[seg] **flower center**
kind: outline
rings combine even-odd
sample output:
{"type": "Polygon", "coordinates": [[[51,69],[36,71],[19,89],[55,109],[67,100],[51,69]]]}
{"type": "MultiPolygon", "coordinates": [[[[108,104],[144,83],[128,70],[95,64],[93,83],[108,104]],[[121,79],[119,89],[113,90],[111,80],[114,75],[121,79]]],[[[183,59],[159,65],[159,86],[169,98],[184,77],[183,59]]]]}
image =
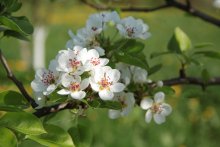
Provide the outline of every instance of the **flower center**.
{"type": "Polygon", "coordinates": [[[158,113],[159,115],[162,111],[162,108],[160,103],[155,103],[150,107],[152,108],[150,108],[153,113],[158,113]]]}
{"type": "Polygon", "coordinates": [[[71,83],[69,87],[70,91],[79,91],[80,89],[80,84],[75,82],[71,83]]]}
{"type": "Polygon", "coordinates": [[[71,67],[73,72],[75,72],[77,69],[81,64],[81,62],[75,59],[69,59],[69,64],[71,67]]]}
{"type": "Polygon", "coordinates": [[[42,84],[43,82],[45,86],[48,86],[54,83],[55,83],[55,77],[52,71],[48,70],[50,71],[48,73],[44,72],[42,76],[42,80],[41,78],[42,84]]]}
{"type": "Polygon", "coordinates": [[[94,65],[95,66],[100,64],[100,59],[98,58],[94,58],[92,57],[90,61],[90,63],[94,65]]]}
{"type": "Polygon", "coordinates": [[[95,31],[99,28],[93,26],[91,29],[93,30],[91,31],[95,31]]]}
{"type": "Polygon", "coordinates": [[[132,37],[135,32],[134,30],[136,29],[133,27],[128,27],[127,26],[126,31],[129,37],[132,37]]]}
{"type": "Polygon", "coordinates": [[[103,78],[102,78],[100,82],[97,83],[100,85],[100,90],[105,90],[103,89],[110,90],[110,86],[112,85],[112,82],[110,82],[110,78],[108,77],[106,77],[106,73],[105,73],[103,78]]]}

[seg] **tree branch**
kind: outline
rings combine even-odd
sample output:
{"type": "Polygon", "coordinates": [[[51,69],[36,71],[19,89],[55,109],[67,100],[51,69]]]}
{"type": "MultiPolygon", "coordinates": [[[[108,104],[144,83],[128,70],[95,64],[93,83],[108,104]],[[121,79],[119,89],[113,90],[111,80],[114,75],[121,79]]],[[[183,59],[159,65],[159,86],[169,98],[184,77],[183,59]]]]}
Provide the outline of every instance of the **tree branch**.
{"type": "Polygon", "coordinates": [[[0,48],[0,60],[7,74],[7,76],[17,87],[20,91],[21,93],[31,105],[34,108],[38,106],[32,97],[28,94],[23,85],[14,75],[9,66],[0,48]]]}
{"type": "Polygon", "coordinates": [[[36,113],[35,111],[33,114],[38,117],[42,117],[52,113],[61,111],[62,110],[68,109],[79,108],[83,108],[83,109],[87,108],[87,105],[84,103],[80,101],[69,101],[69,102],[57,104],[52,106],[45,107],[39,108],[41,109],[36,109],[36,113]]]}
{"type": "MultiPolygon", "coordinates": [[[[217,26],[220,26],[220,20],[219,20],[204,13],[197,10],[193,9],[191,5],[190,0],[186,0],[186,5],[183,4],[177,1],[173,0],[166,0],[166,4],[153,8],[141,8],[130,6],[132,7],[122,8],[119,10],[123,11],[127,11],[144,12],[150,12],[166,8],[170,7],[174,7],[182,10],[189,13],[190,14],[197,17],[201,18],[201,19],[217,26]]],[[[89,6],[98,10],[111,10],[115,8],[113,7],[109,7],[105,5],[96,5],[95,3],[91,3],[86,0],[81,0],[83,3],[89,6]]]]}

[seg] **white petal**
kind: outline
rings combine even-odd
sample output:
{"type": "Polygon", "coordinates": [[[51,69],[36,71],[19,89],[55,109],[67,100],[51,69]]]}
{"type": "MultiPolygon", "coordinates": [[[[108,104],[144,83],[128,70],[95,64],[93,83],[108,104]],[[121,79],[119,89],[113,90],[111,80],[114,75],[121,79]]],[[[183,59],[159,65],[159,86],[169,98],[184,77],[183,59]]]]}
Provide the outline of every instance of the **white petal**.
{"type": "Polygon", "coordinates": [[[160,106],[162,107],[162,111],[161,114],[165,116],[169,115],[172,111],[172,107],[168,104],[164,103],[160,106]]]}
{"type": "Polygon", "coordinates": [[[125,86],[124,84],[120,83],[114,83],[114,84],[110,86],[110,90],[113,92],[120,92],[124,90],[125,86]]]}
{"type": "Polygon", "coordinates": [[[151,123],[150,122],[152,118],[152,114],[151,110],[148,110],[145,115],[145,120],[147,123],[151,123]]]}
{"type": "Polygon", "coordinates": [[[72,92],[71,95],[72,98],[80,100],[84,98],[86,95],[87,94],[83,91],[75,91],[77,92],[72,92]]]}
{"type": "Polygon", "coordinates": [[[65,89],[62,89],[57,92],[57,93],[61,95],[66,95],[70,94],[70,91],[65,89]]]}
{"type": "Polygon", "coordinates": [[[154,99],[156,103],[160,103],[164,101],[165,95],[163,92],[158,92],[154,95],[154,99]]]}
{"type": "Polygon", "coordinates": [[[99,91],[99,95],[102,100],[112,100],[114,96],[114,95],[111,91],[107,90],[101,90],[103,91],[99,91]]]}
{"type": "Polygon", "coordinates": [[[91,60],[92,56],[94,58],[99,58],[99,54],[97,50],[94,49],[90,49],[92,50],[89,50],[87,55],[91,60]]]}
{"type": "Polygon", "coordinates": [[[64,87],[68,87],[73,80],[74,79],[73,76],[72,76],[68,74],[63,74],[61,78],[61,82],[64,87]]]}
{"type": "Polygon", "coordinates": [[[116,82],[120,79],[120,73],[117,69],[113,69],[108,72],[107,73],[108,78],[109,77],[111,81],[116,82]]]}
{"type": "Polygon", "coordinates": [[[52,93],[57,87],[55,84],[51,84],[53,85],[49,85],[47,88],[47,92],[43,93],[46,95],[48,95],[52,93]]]}
{"type": "Polygon", "coordinates": [[[118,110],[114,110],[110,109],[108,112],[108,115],[110,119],[115,119],[119,117],[120,117],[120,111],[118,110]]]}
{"type": "Polygon", "coordinates": [[[91,87],[94,91],[98,92],[100,90],[100,86],[98,84],[94,83],[92,83],[90,82],[91,87]]]}
{"type": "Polygon", "coordinates": [[[145,110],[149,109],[152,105],[153,104],[153,100],[149,98],[146,98],[142,99],[142,100],[140,104],[140,107],[145,110]]]}
{"type": "Polygon", "coordinates": [[[89,85],[89,78],[87,78],[83,80],[80,85],[80,89],[82,90],[86,89],[89,85]]]}
{"type": "Polygon", "coordinates": [[[99,47],[95,47],[95,48],[98,52],[100,56],[104,56],[105,54],[105,50],[103,48],[99,47]]]}
{"type": "Polygon", "coordinates": [[[41,81],[39,81],[35,79],[35,80],[31,82],[31,86],[34,91],[37,92],[41,92],[45,90],[47,88],[41,84],[41,81]]]}
{"type": "Polygon", "coordinates": [[[101,57],[100,61],[100,65],[103,66],[105,66],[109,61],[109,59],[104,58],[102,59],[101,57]]]}
{"type": "Polygon", "coordinates": [[[161,114],[154,114],[153,118],[154,116],[154,120],[157,124],[161,124],[165,122],[165,116],[161,114]]]}

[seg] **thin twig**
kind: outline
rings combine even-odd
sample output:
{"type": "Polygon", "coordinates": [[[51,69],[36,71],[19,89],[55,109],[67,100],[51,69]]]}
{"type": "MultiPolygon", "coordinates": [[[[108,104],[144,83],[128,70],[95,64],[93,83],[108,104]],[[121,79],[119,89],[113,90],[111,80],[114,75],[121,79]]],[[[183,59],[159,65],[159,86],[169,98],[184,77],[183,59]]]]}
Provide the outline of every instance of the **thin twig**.
{"type": "Polygon", "coordinates": [[[34,108],[38,106],[32,97],[28,94],[23,85],[14,75],[9,66],[0,48],[0,60],[7,74],[7,76],[17,87],[20,91],[21,93],[31,105],[34,108]]]}
{"type": "Polygon", "coordinates": [[[82,102],[78,101],[71,101],[63,103],[62,103],[51,106],[43,107],[39,109],[36,109],[36,113],[35,111],[33,114],[38,117],[42,117],[47,115],[53,113],[67,109],[80,108],[84,109],[86,108],[86,104],[82,102]]]}
{"type": "MultiPolygon", "coordinates": [[[[220,20],[219,20],[204,13],[197,10],[193,9],[191,5],[190,0],[185,1],[187,2],[186,5],[183,4],[177,1],[173,0],[166,0],[166,4],[152,8],[143,8],[135,7],[131,6],[131,7],[122,8],[119,10],[123,11],[127,11],[142,12],[150,12],[154,11],[159,10],[170,7],[174,7],[182,10],[189,13],[190,14],[197,17],[201,18],[203,20],[213,24],[217,26],[220,26],[220,20]]],[[[91,3],[86,0],[81,0],[83,3],[89,6],[98,10],[111,10],[115,8],[113,7],[109,7],[105,5],[96,5],[95,3],[91,3]]]]}

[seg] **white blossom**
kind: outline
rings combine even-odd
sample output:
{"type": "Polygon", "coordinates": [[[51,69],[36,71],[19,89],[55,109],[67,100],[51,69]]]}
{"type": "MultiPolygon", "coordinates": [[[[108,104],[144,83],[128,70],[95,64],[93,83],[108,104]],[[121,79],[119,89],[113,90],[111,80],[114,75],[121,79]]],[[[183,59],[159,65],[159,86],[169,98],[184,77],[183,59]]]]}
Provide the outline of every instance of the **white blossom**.
{"type": "Polygon", "coordinates": [[[120,80],[121,78],[122,83],[126,84],[124,85],[129,85],[131,80],[131,72],[129,68],[129,65],[128,65],[124,63],[120,62],[116,64],[116,69],[118,69],[120,71],[121,75],[120,80]]]}
{"type": "Polygon", "coordinates": [[[132,110],[134,106],[135,102],[134,96],[133,93],[129,93],[121,92],[120,93],[116,93],[113,99],[113,100],[118,101],[121,103],[122,107],[122,108],[123,109],[119,110],[110,109],[108,113],[109,117],[109,118],[114,119],[115,119],[122,116],[127,116],[132,110]]]}
{"type": "Polygon", "coordinates": [[[113,11],[114,12],[104,12],[98,13],[91,15],[87,21],[86,28],[87,26],[87,29],[95,34],[100,34],[105,28],[106,30],[107,24],[108,22],[114,25],[114,24],[119,23],[120,19],[120,18],[117,12],[113,11]]]}
{"type": "Polygon", "coordinates": [[[84,49],[80,50],[66,50],[60,51],[56,58],[58,63],[58,67],[57,65],[56,70],[63,72],[68,73],[72,75],[80,75],[84,72],[84,68],[82,64],[83,54],[86,50],[87,49],[84,49]]]}
{"type": "Polygon", "coordinates": [[[46,104],[46,98],[43,94],[42,92],[35,92],[34,95],[34,99],[37,104],[38,104],[37,109],[44,107],[46,104]]]}
{"type": "Polygon", "coordinates": [[[83,28],[78,30],[76,35],[73,34],[72,31],[69,31],[69,34],[71,38],[67,43],[66,46],[68,48],[73,48],[73,46],[79,46],[90,49],[94,49],[98,51],[100,56],[101,56],[105,55],[105,51],[100,45],[99,41],[97,39],[96,34],[95,34],[87,29],[88,28],[83,28]]]}
{"type": "Polygon", "coordinates": [[[154,96],[154,100],[153,100],[150,98],[146,98],[142,99],[141,103],[140,105],[142,109],[147,110],[146,114],[145,115],[145,120],[148,124],[151,121],[152,117],[157,124],[161,124],[165,122],[166,118],[165,117],[169,115],[172,111],[172,109],[170,105],[166,103],[164,103],[165,94],[162,92],[157,92],[154,96]]]}
{"type": "Polygon", "coordinates": [[[150,37],[150,33],[148,32],[147,32],[149,28],[147,24],[146,24],[140,19],[134,19],[134,18],[130,16],[131,17],[129,17],[122,19],[120,23],[118,24],[117,25],[117,29],[118,29],[120,34],[125,37],[128,38],[133,38],[148,39],[146,38],[150,37]]]}
{"type": "Polygon", "coordinates": [[[132,74],[132,78],[135,84],[136,83],[147,83],[148,81],[147,76],[148,74],[146,70],[136,66],[131,66],[130,69],[132,74]]]}
{"type": "Polygon", "coordinates": [[[86,50],[83,57],[83,61],[82,61],[85,68],[85,71],[89,71],[92,70],[97,67],[105,66],[109,61],[107,58],[101,58],[99,57],[99,53],[94,49],[92,49],[88,51],[86,50]]]}
{"type": "Polygon", "coordinates": [[[79,100],[83,99],[86,95],[85,91],[82,91],[87,88],[89,84],[89,80],[88,78],[81,81],[81,77],[79,76],[72,76],[68,74],[64,74],[61,79],[61,82],[64,87],[64,88],[57,92],[58,94],[63,95],[69,95],[74,99],[79,99],[79,100]]]}
{"type": "Polygon", "coordinates": [[[116,69],[112,69],[112,68],[108,66],[103,66],[105,67],[101,67],[95,68],[94,73],[95,74],[91,77],[90,78],[90,84],[93,90],[97,92],[98,92],[99,95],[101,99],[106,100],[112,100],[115,92],[120,92],[124,90],[125,86],[124,84],[118,82],[118,81],[120,77],[120,72],[116,69]]]}
{"type": "Polygon", "coordinates": [[[31,86],[35,93],[36,92],[41,92],[45,95],[48,95],[54,91],[57,87],[59,83],[59,73],[56,69],[57,64],[56,60],[52,60],[50,63],[49,68],[48,70],[43,68],[36,71],[35,78],[31,83],[31,86]]]}

